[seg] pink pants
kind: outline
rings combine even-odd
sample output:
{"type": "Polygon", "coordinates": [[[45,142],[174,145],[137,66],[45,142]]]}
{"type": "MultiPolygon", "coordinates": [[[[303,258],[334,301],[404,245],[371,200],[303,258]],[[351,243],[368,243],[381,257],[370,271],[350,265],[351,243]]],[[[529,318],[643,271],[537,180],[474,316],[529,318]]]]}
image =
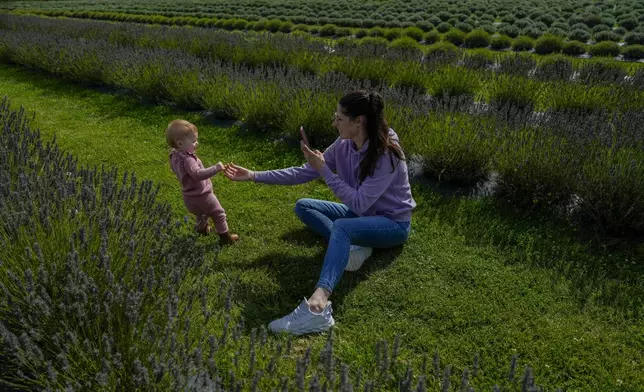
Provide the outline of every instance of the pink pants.
{"type": "Polygon", "coordinates": [[[211,192],[197,196],[183,196],[185,205],[190,212],[196,216],[199,227],[205,227],[209,218],[212,218],[215,225],[216,232],[219,234],[227,233],[228,229],[226,215],[225,211],[216,197],[212,192],[211,192]]]}

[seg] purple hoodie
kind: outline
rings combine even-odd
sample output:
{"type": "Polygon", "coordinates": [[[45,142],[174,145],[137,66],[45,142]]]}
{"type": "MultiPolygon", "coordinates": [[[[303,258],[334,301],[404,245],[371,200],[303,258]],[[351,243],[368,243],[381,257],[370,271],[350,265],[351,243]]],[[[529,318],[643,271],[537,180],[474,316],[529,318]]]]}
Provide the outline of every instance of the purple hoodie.
{"type": "MultiPolygon", "coordinates": [[[[373,175],[366,177],[363,183],[359,185],[360,162],[366,154],[369,141],[366,141],[360,151],[356,150],[355,144],[351,139],[338,139],[323,153],[326,164],[319,173],[307,163],[300,167],[293,167],[279,170],[259,171],[255,173],[255,181],[260,183],[284,185],[296,185],[311,181],[322,176],[326,183],[340,201],[349,207],[352,212],[359,216],[384,216],[396,221],[406,222],[411,221],[411,213],[416,204],[411,194],[407,166],[405,161],[396,162],[395,156],[393,169],[391,163],[390,154],[386,153],[378,159],[373,175]]],[[[390,129],[390,136],[398,143],[398,137],[394,131],[390,129]]]]}

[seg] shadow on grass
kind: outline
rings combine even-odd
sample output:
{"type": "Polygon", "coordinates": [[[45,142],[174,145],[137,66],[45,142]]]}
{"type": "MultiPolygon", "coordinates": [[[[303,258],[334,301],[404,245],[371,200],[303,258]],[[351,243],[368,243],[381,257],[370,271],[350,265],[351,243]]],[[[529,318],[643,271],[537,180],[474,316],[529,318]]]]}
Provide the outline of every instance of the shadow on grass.
{"type": "MultiPolygon", "coordinates": [[[[644,317],[644,244],[637,240],[624,240],[610,247],[601,246],[586,237],[577,229],[548,211],[521,211],[493,198],[474,199],[459,197],[440,197],[436,195],[423,198],[430,203],[420,207],[416,215],[448,225],[465,238],[468,244],[476,246],[490,245],[504,253],[507,264],[520,264],[553,271],[553,279],[566,279],[570,281],[571,291],[582,309],[591,301],[598,304],[616,308],[635,318],[644,317]]],[[[417,192],[432,192],[417,186],[417,192]]]]}
{"type": "MultiPolygon", "coordinates": [[[[321,251],[312,257],[294,257],[286,253],[278,252],[263,256],[251,263],[252,268],[263,267],[272,272],[279,289],[271,294],[244,294],[244,305],[242,314],[250,327],[259,327],[266,324],[275,319],[289,314],[304,298],[308,298],[313,292],[322,268],[325,252],[321,251]]],[[[371,273],[386,268],[402,253],[403,245],[390,249],[375,249],[373,255],[363,265],[360,270],[353,272],[345,272],[336,287],[331,298],[336,315],[342,307],[346,296],[361,282],[368,279],[371,273]]],[[[314,246],[326,242],[307,229],[299,229],[290,232],[283,236],[284,240],[300,246],[314,246]]]]}

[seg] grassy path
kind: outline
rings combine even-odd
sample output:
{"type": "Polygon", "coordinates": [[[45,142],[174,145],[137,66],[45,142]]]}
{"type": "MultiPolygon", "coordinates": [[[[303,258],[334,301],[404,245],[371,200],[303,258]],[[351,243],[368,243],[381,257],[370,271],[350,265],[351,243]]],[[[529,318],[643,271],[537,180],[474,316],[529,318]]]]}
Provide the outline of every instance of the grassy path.
{"type": "MultiPolygon", "coordinates": [[[[481,370],[471,385],[489,390],[496,380],[506,379],[510,358],[517,353],[520,368],[528,364],[534,367],[538,383],[570,390],[637,391],[644,385],[644,330],[642,257],[633,261],[622,255],[590,254],[563,229],[544,221],[518,219],[484,201],[445,198],[416,186],[413,191],[419,207],[415,213],[411,239],[404,248],[378,253],[358,272],[345,274],[332,299],[338,324],[336,352],[345,363],[364,367],[373,361],[375,341],[401,335],[402,347],[399,359],[419,366],[422,352],[439,352],[442,364],[452,364],[457,375],[479,353],[481,370]]],[[[278,168],[303,162],[296,148],[267,137],[246,134],[237,127],[215,126],[196,114],[161,106],[143,105],[130,97],[101,92],[2,64],[0,68],[0,95],[7,95],[14,103],[37,113],[35,122],[47,140],[55,135],[62,148],[75,154],[83,164],[110,164],[161,184],[160,198],[171,203],[178,217],[187,214],[181,201],[178,185],[169,168],[163,131],[170,120],[183,117],[196,123],[200,130],[200,157],[206,164],[232,161],[256,169],[278,168]]],[[[210,279],[217,286],[221,278],[240,277],[235,305],[249,327],[257,327],[291,311],[304,296],[309,295],[318,276],[325,249],[323,243],[303,227],[291,210],[298,197],[334,198],[320,181],[294,187],[273,187],[256,184],[233,183],[218,175],[214,180],[216,192],[228,213],[231,228],[242,235],[242,242],[219,253],[219,270],[210,279]]],[[[323,335],[297,339],[296,345],[321,347],[326,339],[323,335]]]]}

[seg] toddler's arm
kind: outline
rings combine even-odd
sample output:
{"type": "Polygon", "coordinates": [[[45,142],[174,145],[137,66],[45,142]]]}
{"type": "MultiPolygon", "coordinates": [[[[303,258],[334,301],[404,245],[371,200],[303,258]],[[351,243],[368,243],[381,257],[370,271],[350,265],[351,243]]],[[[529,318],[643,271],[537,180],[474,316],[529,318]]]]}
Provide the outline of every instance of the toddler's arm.
{"type": "Polygon", "coordinates": [[[219,172],[224,170],[224,165],[220,162],[215,165],[211,166],[207,168],[200,168],[196,160],[194,159],[187,159],[184,166],[188,175],[195,180],[204,180],[212,177],[219,172]]]}

